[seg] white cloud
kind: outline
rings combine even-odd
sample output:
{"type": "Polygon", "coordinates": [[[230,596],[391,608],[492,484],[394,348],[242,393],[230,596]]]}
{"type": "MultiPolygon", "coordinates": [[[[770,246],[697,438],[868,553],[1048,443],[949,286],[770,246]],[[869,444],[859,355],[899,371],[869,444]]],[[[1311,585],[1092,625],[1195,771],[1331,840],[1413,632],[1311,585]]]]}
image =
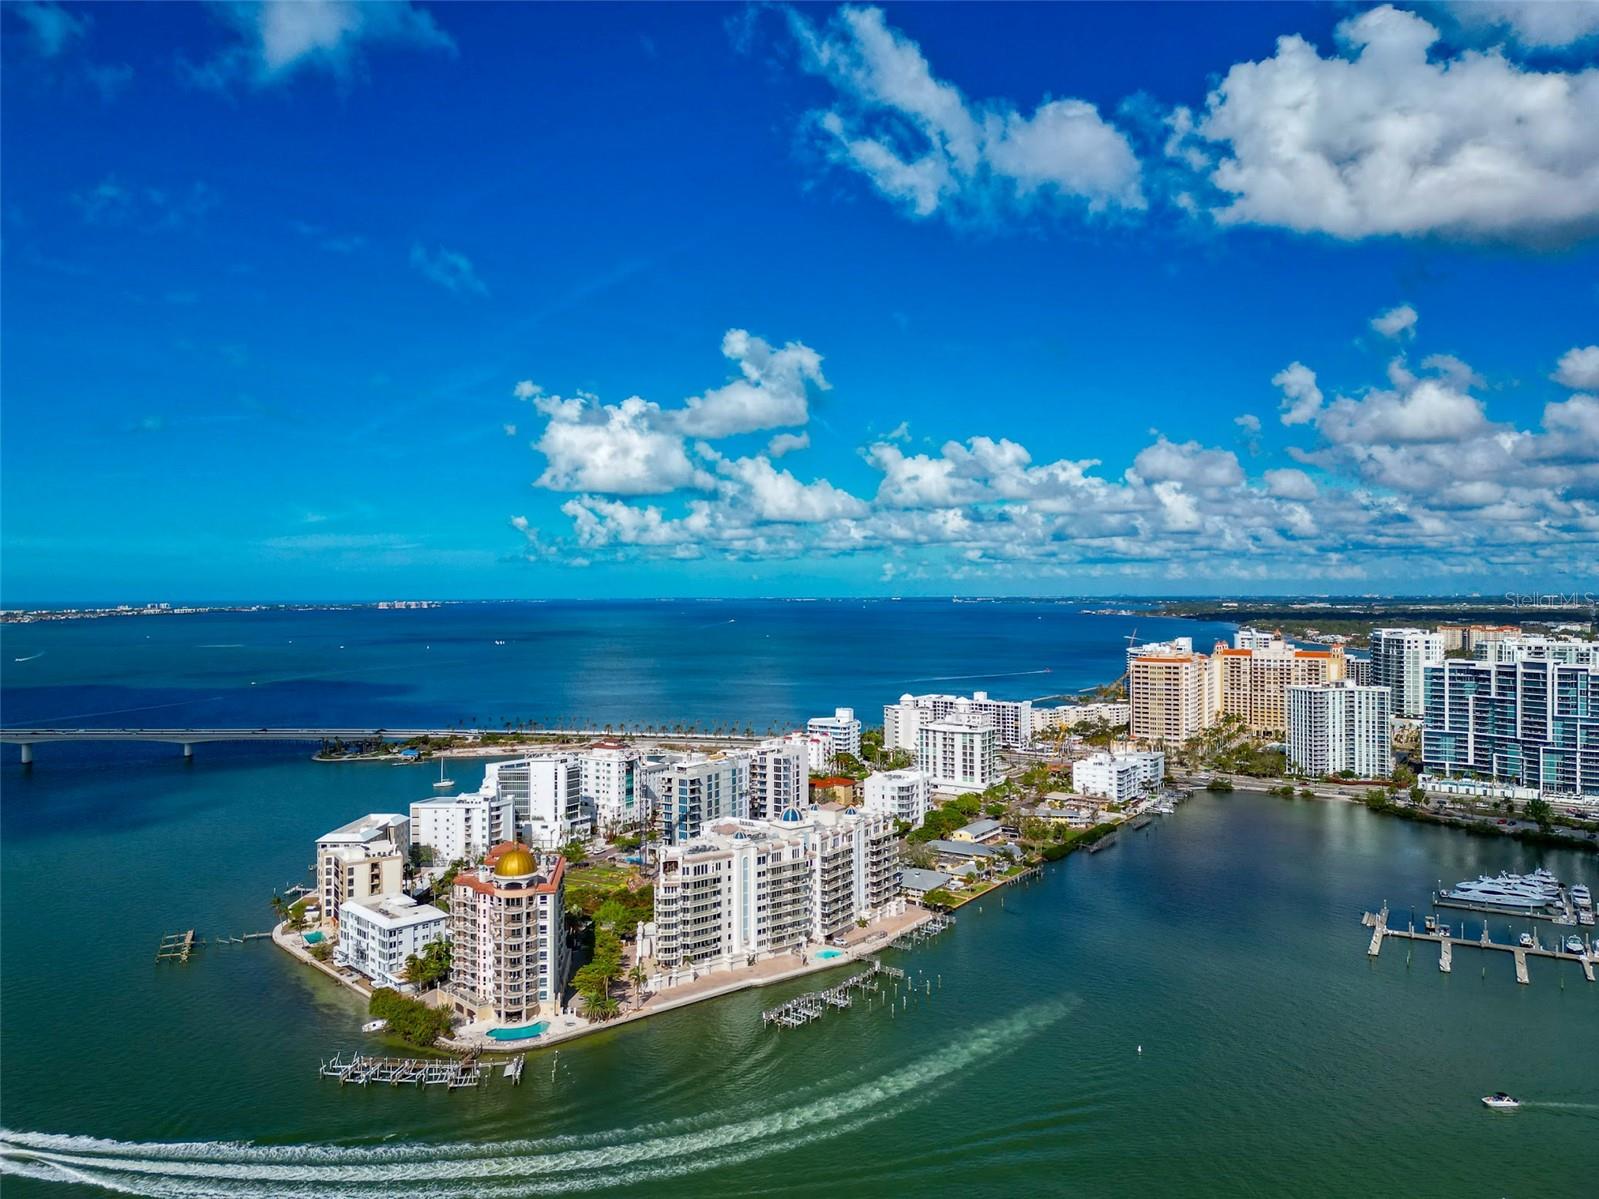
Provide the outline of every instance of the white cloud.
{"type": "Polygon", "coordinates": [[[1235,454],[1226,450],[1206,448],[1194,441],[1176,444],[1161,436],[1154,444],[1144,449],[1135,457],[1132,469],[1139,479],[1149,483],[1174,482],[1190,487],[1211,488],[1233,487],[1243,482],[1244,473],[1235,454]]]}
{"type": "Polygon", "coordinates": [[[201,181],[176,189],[126,183],[114,175],[108,175],[97,184],[74,192],[70,198],[87,224],[100,226],[133,228],[142,232],[170,231],[190,226],[202,220],[219,205],[217,191],[201,181]]]}
{"type": "Polygon", "coordinates": [[[1008,208],[1026,208],[1045,201],[1077,203],[1092,211],[1144,208],[1139,163],[1126,137],[1089,103],[1075,99],[1045,100],[1029,116],[1005,101],[969,102],[955,85],[937,78],[917,44],[888,26],[880,9],[844,6],[822,27],[791,9],[789,26],[802,48],[806,68],[830,82],[838,94],[835,106],[813,116],[824,149],[833,161],[863,175],[883,195],[917,216],[983,217],[1008,208]]]}
{"type": "Polygon", "coordinates": [[[38,2],[8,5],[7,10],[15,15],[26,25],[30,42],[37,55],[46,58],[58,58],[69,46],[85,37],[89,19],[71,12],[59,4],[38,2]]]}
{"type": "Polygon", "coordinates": [[[529,380],[522,380],[515,384],[513,391],[514,397],[520,400],[532,400],[543,393],[543,389],[529,380]]]}
{"type": "Polygon", "coordinates": [[[1540,48],[1564,47],[1599,34],[1599,0],[1454,0],[1446,6],[1463,25],[1507,29],[1522,46],[1540,48]]]}
{"type": "Polygon", "coordinates": [[[1552,378],[1563,386],[1574,389],[1599,390],[1599,344],[1583,347],[1574,347],[1562,355],[1552,378]]]}
{"type": "Polygon", "coordinates": [[[360,61],[363,48],[376,46],[455,51],[455,44],[428,11],[404,0],[364,3],[353,0],[264,0],[213,4],[208,7],[234,36],[234,42],[208,62],[188,68],[189,77],[200,85],[221,88],[242,77],[257,87],[271,85],[308,68],[319,68],[345,78],[360,61]]]}
{"type": "Polygon", "coordinates": [[[410,254],[410,265],[427,279],[455,293],[468,293],[486,297],[489,293],[488,288],[478,276],[471,260],[463,254],[440,246],[430,251],[419,243],[413,243],[410,254]]]}
{"type": "Polygon", "coordinates": [[[738,485],[728,494],[735,499],[748,501],[752,512],[758,520],[777,522],[816,522],[866,514],[867,504],[824,480],[802,485],[790,472],[777,469],[763,456],[722,463],[720,469],[738,485]]]}
{"type": "Polygon", "coordinates": [[[808,419],[807,384],[826,390],[829,386],[821,372],[821,355],[799,342],[790,342],[779,350],[742,329],[733,329],[724,334],[722,354],[738,364],[742,377],[723,386],[687,400],[684,408],[671,416],[674,426],[686,436],[718,438],[740,433],[805,424],[808,419]]]}
{"type": "Polygon", "coordinates": [[[601,405],[590,397],[566,399],[554,395],[536,401],[537,409],[550,419],[534,448],[546,456],[547,464],[536,485],[551,490],[593,492],[622,495],[662,494],[683,488],[707,489],[713,485],[712,476],[689,460],[681,437],[656,427],[660,407],[635,396],[617,405],[601,405]]]}
{"type": "Polygon", "coordinates": [[[1263,477],[1268,493],[1279,498],[1306,501],[1316,499],[1318,492],[1315,484],[1305,472],[1292,468],[1265,470],[1263,477]]]}
{"type": "Polygon", "coordinates": [[[1301,36],[1282,36],[1271,59],[1232,66],[1197,117],[1178,113],[1175,151],[1191,163],[1210,161],[1203,173],[1223,197],[1213,213],[1222,224],[1262,224],[1349,238],[1446,234],[1486,240],[1564,244],[1589,236],[1599,228],[1599,70],[1543,71],[1522,68],[1497,50],[1428,54],[1439,34],[1432,24],[1385,4],[1352,17],[1337,26],[1343,52],[1325,59],[1301,36]]]}
{"type": "Polygon", "coordinates": [[[1257,433],[1261,431],[1262,425],[1260,418],[1253,414],[1246,413],[1235,417],[1233,423],[1249,433],[1257,433]]]}
{"type": "Polygon", "coordinates": [[[781,433],[773,437],[769,443],[767,452],[770,457],[775,459],[795,451],[808,448],[810,444],[810,437],[808,432],[802,432],[797,434],[789,433],[781,433]]]}
{"type": "Polygon", "coordinates": [[[1272,378],[1271,383],[1283,392],[1281,422],[1285,425],[1302,424],[1312,420],[1322,406],[1323,396],[1317,384],[1315,372],[1296,360],[1272,378]]]}
{"type": "Polygon", "coordinates": [[[1380,314],[1370,322],[1372,328],[1384,337],[1396,339],[1408,333],[1414,333],[1418,318],[1416,310],[1408,304],[1402,304],[1380,314]]]}

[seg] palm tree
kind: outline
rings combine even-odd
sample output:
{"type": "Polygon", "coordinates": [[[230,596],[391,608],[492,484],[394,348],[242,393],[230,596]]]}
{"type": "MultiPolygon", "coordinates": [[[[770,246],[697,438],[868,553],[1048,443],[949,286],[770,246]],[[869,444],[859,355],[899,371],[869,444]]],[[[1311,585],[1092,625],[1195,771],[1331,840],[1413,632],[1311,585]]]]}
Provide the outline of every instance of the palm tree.
{"type": "Polygon", "coordinates": [[[648,977],[648,972],[640,961],[636,960],[627,973],[627,979],[634,989],[635,1009],[641,1007],[644,999],[643,986],[648,977]]]}

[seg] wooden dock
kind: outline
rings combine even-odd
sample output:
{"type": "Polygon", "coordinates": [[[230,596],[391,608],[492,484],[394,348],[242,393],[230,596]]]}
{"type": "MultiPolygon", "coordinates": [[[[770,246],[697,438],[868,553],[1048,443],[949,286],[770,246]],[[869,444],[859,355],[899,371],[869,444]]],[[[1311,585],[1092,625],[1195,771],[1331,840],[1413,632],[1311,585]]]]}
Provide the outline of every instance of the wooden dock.
{"type": "Polygon", "coordinates": [[[830,988],[798,996],[762,1013],[763,1026],[798,1027],[820,1018],[830,1007],[840,1009],[852,1006],[855,990],[874,991],[878,989],[877,977],[881,975],[897,980],[905,977],[904,971],[894,967],[889,967],[874,959],[869,968],[830,988]]]}
{"type": "Polygon", "coordinates": [[[1458,946],[1511,953],[1513,959],[1516,979],[1519,984],[1530,985],[1529,958],[1535,957],[1578,963],[1587,982],[1595,982],[1595,965],[1599,960],[1599,942],[1591,943],[1584,954],[1572,954],[1559,947],[1547,949],[1535,938],[1531,947],[1495,942],[1488,937],[1486,925],[1480,938],[1455,937],[1445,932],[1421,931],[1391,928],[1388,924],[1389,912],[1385,905],[1378,913],[1364,913],[1362,923],[1373,931],[1367,954],[1377,958],[1386,937],[1438,943],[1440,948],[1439,971],[1451,974],[1454,948],[1458,946]]]}
{"type": "Polygon", "coordinates": [[[155,961],[172,960],[186,963],[194,949],[201,943],[196,940],[195,930],[190,929],[180,933],[164,935],[159,943],[155,961]]]}

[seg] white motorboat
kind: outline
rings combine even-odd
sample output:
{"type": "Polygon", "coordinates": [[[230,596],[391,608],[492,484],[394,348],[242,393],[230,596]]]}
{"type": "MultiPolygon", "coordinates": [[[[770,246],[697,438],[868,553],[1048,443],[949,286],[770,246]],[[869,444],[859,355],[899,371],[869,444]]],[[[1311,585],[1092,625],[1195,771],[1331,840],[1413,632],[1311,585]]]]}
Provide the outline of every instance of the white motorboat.
{"type": "Polygon", "coordinates": [[[1580,910],[1592,910],[1592,901],[1588,886],[1577,884],[1570,887],[1570,896],[1576,907],[1580,910]]]}
{"type": "Polygon", "coordinates": [[[1571,934],[1565,939],[1564,946],[1565,951],[1572,954],[1581,955],[1584,953],[1585,947],[1581,937],[1575,934],[1571,934]]]}
{"type": "Polygon", "coordinates": [[[364,1023],[361,1027],[361,1032],[370,1034],[384,1031],[388,1026],[388,1022],[384,1019],[377,1019],[364,1023]]]}
{"type": "Polygon", "coordinates": [[[1534,945],[1534,938],[1530,932],[1522,932],[1518,939],[1518,944],[1523,948],[1532,948],[1534,945]]]}
{"type": "Polygon", "coordinates": [[[1558,879],[1546,869],[1540,868],[1530,874],[1519,875],[1502,872],[1496,876],[1482,876],[1475,880],[1464,881],[1440,893],[1437,902],[1444,905],[1517,914],[1524,914],[1545,911],[1556,906],[1560,900],[1558,879]]]}
{"type": "Polygon", "coordinates": [[[1520,1107],[1520,1101],[1503,1092],[1498,1092],[1491,1095],[1482,1097],[1481,1103],[1490,1108],[1497,1110],[1514,1110],[1520,1107]]]}

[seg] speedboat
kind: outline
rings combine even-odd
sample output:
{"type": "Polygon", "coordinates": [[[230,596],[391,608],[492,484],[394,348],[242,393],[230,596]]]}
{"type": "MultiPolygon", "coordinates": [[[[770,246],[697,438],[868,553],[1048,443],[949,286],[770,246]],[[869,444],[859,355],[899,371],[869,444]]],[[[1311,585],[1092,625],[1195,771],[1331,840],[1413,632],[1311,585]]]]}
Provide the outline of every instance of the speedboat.
{"type": "Polygon", "coordinates": [[[1498,1092],[1491,1095],[1482,1097],[1481,1103],[1490,1108],[1497,1110],[1514,1110],[1520,1107],[1520,1101],[1503,1092],[1498,1092]]]}
{"type": "Polygon", "coordinates": [[[1572,954],[1583,955],[1585,947],[1581,937],[1575,934],[1571,934],[1565,939],[1564,946],[1565,951],[1572,954]]]}
{"type": "Polygon", "coordinates": [[[361,1031],[368,1034],[384,1031],[388,1025],[387,1019],[377,1019],[364,1023],[361,1027],[361,1031]]]}
{"type": "Polygon", "coordinates": [[[1534,944],[1534,938],[1530,932],[1524,932],[1519,935],[1518,942],[1522,948],[1532,948],[1534,944]]]}

